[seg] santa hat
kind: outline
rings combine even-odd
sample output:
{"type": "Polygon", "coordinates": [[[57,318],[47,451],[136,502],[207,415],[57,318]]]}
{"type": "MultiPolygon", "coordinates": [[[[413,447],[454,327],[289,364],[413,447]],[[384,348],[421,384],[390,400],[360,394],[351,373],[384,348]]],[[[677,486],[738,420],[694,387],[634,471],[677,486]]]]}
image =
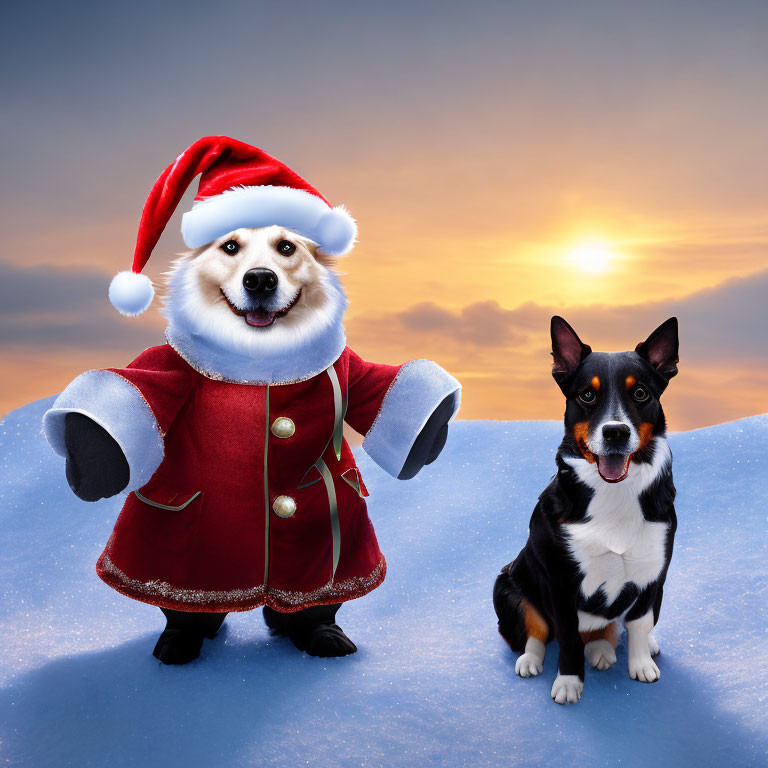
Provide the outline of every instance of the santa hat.
{"type": "Polygon", "coordinates": [[[227,137],[212,136],[200,139],[179,156],[163,173],[154,185],[145,204],[140,221],[132,269],[118,273],[109,286],[109,300],[123,315],[141,315],[151,304],[154,293],[151,281],[142,271],[169,220],[194,177],[201,175],[197,194],[192,209],[183,215],[181,231],[184,242],[190,248],[200,247],[240,227],[282,226],[306,237],[319,245],[321,251],[329,255],[342,256],[353,248],[357,230],[355,222],[343,206],[332,207],[320,192],[280,161],[257,148],[227,137]]]}

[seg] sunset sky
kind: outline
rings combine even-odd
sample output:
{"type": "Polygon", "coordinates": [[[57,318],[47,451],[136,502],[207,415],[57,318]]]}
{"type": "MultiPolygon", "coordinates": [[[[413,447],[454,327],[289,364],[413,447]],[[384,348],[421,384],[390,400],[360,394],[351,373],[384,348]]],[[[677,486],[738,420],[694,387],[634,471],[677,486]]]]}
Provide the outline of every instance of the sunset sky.
{"type": "MultiPolygon", "coordinates": [[[[672,313],[681,318],[681,371],[665,398],[671,429],[690,429],[768,410],[768,2],[729,2],[515,2],[55,3],[15,4],[4,11],[1,54],[3,67],[0,286],[0,413],[58,391],[84,369],[120,365],[164,338],[157,304],[141,319],[122,318],[110,307],[105,290],[113,273],[130,266],[141,207],[156,176],[189,144],[204,134],[226,134],[261,147],[293,167],[335,204],[344,203],[359,222],[359,245],[341,264],[351,304],[347,319],[348,342],[365,358],[389,363],[430,356],[464,383],[463,419],[561,418],[563,405],[550,373],[548,318],[562,313],[595,350],[631,349],[672,313]]],[[[158,280],[182,245],[177,214],[152,256],[147,273],[158,280]]]]}

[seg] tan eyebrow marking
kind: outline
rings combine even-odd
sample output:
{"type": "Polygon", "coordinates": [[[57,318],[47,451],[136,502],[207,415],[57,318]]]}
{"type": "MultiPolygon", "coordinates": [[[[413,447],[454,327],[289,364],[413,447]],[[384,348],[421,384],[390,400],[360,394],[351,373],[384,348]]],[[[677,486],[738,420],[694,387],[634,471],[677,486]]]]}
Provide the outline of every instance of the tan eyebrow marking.
{"type": "Polygon", "coordinates": [[[595,391],[599,391],[601,386],[601,384],[600,380],[598,376],[594,376],[591,380],[590,384],[595,391]]]}
{"type": "Polygon", "coordinates": [[[627,390],[628,390],[635,386],[636,382],[636,379],[632,376],[627,376],[625,380],[625,386],[627,390]]]}

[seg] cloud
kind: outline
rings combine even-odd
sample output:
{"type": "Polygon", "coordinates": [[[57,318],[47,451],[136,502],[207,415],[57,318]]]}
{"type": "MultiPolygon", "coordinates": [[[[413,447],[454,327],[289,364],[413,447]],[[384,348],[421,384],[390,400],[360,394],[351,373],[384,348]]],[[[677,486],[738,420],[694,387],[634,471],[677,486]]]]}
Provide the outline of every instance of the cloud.
{"type": "Polygon", "coordinates": [[[680,320],[681,354],[685,359],[708,363],[720,360],[768,360],[768,269],[755,275],[732,279],[712,288],[696,292],[684,298],[618,306],[599,305],[567,307],[546,306],[530,302],[513,309],[505,309],[493,301],[475,303],[456,310],[448,310],[430,302],[418,304],[400,312],[373,318],[356,318],[350,325],[355,335],[366,336],[372,332],[382,341],[394,337],[407,337],[415,349],[420,339],[433,341],[439,335],[445,347],[518,350],[522,347],[548,347],[549,319],[554,314],[564,315],[584,340],[596,349],[614,350],[631,349],[667,318],[674,315],[680,320]]]}
{"type": "Polygon", "coordinates": [[[517,332],[513,312],[502,309],[496,301],[473,303],[455,314],[431,302],[420,303],[394,316],[398,325],[419,333],[444,335],[460,343],[484,347],[507,346],[515,346],[525,341],[525,336],[517,332]]]}
{"type": "Polygon", "coordinates": [[[680,318],[681,356],[680,374],[665,397],[665,409],[673,429],[695,428],[765,411],[768,404],[768,332],[768,270],[674,299],[614,306],[600,305],[563,307],[530,302],[508,310],[494,303],[482,302],[451,310],[423,303],[403,311],[377,317],[353,316],[348,323],[349,343],[366,358],[396,363],[415,357],[430,357],[451,371],[465,385],[461,417],[472,419],[494,418],[509,419],[558,417],[562,410],[562,399],[551,379],[549,320],[553,314],[562,314],[576,329],[582,339],[597,350],[629,350],[672,314],[680,318]],[[471,333],[460,328],[468,317],[472,320],[471,333]]]}
{"type": "Polygon", "coordinates": [[[42,311],[63,312],[79,312],[95,307],[98,299],[105,300],[109,279],[106,274],[89,268],[77,267],[64,268],[51,265],[39,265],[32,267],[22,267],[0,260],[0,316],[4,317],[17,314],[34,314],[42,311]]]}
{"type": "MultiPolygon", "coordinates": [[[[681,355],[685,359],[708,363],[719,360],[768,360],[768,270],[742,278],[736,278],[677,300],[673,299],[619,306],[599,305],[566,307],[550,306],[529,302],[508,310],[495,301],[476,302],[457,309],[447,309],[434,302],[422,302],[396,313],[372,317],[353,316],[349,323],[352,335],[384,341],[408,339],[408,347],[417,347],[420,339],[458,350],[476,349],[482,351],[548,348],[549,317],[561,313],[594,349],[630,349],[669,316],[676,315],[680,319],[681,355]]],[[[110,306],[106,294],[110,276],[94,268],[42,265],[23,267],[0,260],[0,343],[6,346],[83,347],[139,349],[162,341],[160,320],[155,315],[134,319],[123,318],[110,306]]]]}
{"type": "Polygon", "coordinates": [[[155,318],[124,318],[113,309],[107,298],[107,289],[110,278],[106,273],[91,268],[77,267],[64,268],[50,265],[23,267],[0,260],[0,345],[6,348],[39,348],[48,352],[52,349],[122,349],[133,352],[163,341],[162,334],[155,318]]]}
{"type": "Polygon", "coordinates": [[[631,348],[634,342],[640,341],[669,316],[676,315],[680,321],[681,357],[709,363],[730,360],[768,362],[768,335],[765,331],[768,325],[768,270],[743,278],[734,278],[714,287],[700,291],[678,300],[665,300],[621,307],[596,306],[566,310],[564,314],[585,340],[596,348],[607,343],[617,350],[631,348]]]}

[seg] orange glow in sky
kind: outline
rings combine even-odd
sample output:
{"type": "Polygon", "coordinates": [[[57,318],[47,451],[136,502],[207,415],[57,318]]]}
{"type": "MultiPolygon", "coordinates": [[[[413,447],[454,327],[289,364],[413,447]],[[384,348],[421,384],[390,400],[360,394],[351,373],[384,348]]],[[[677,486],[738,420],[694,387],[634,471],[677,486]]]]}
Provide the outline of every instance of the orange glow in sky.
{"type": "MultiPolygon", "coordinates": [[[[253,42],[257,5],[228,30],[227,57],[169,55],[169,40],[199,40],[210,14],[192,3],[184,14],[158,7],[152,25],[128,23],[121,41],[100,33],[94,14],[84,14],[61,35],[55,13],[43,23],[20,5],[9,25],[35,34],[17,36],[7,54],[24,62],[4,94],[8,152],[0,185],[0,220],[4,237],[0,263],[0,413],[58,391],[85,368],[125,364],[147,344],[162,343],[163,322],[155,307],[136,321],[116,316],[105,294],[112,273],[129,268],[142,204],[155,178],[187,146],[202,135],[221,132],[262,147],[296,169],[334,204],[344,203],[359,223],[359,245],[338,265],[351,302],[346,324],[350,344],[366,358],[390,363],[431,356],[457,376],[465,386],[461,418],[561,418],[563,403],[549,372],[549,316],[561,313],[594,349],[630,349],[672,313],[681,319],[681,370],[664,399],[672,429],[691,428],[768,410],[768,301],[768,226],[764,129],[768,119],[764,33],[767,11],[758,7],[625,5],[574,12],[548,4],[443,4],[438,17],[420,4],[352,5],[333,26],[317,4],[271,8],[271,22],[291,27],[291,56],[278,35],[253,42]],[[313,41],[322,35],[322,57],[313,41]]],[[[158,283],[181,244],[178,213],[157,246],[146,272],[158,283]]],[[[188,192],[179,209],[187,211],[194,193],[188,192]]]]}

